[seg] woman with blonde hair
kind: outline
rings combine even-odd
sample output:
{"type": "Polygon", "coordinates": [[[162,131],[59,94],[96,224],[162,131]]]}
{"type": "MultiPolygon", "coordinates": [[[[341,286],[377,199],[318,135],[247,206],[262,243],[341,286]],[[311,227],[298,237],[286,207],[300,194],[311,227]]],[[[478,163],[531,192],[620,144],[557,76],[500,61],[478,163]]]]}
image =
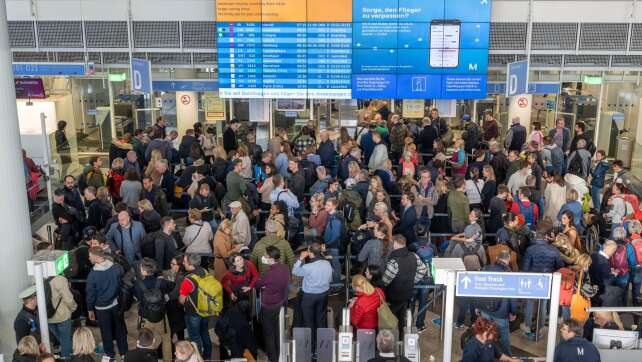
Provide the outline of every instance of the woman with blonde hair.
{"type": "Polygon", "coordinates": [[[144,176],[150,177],[155,185],[158,185],[160,181],[162,175],[157,171],[157,164],[163,159],[163,155],[159,149],[152,149],[151,153],[150,160],[145,171],[144,176]]]}
{"type": "Polygon", "coordinates": [[[392,236],[393,224],[390,219],[388,206],[382,202],[377,202],[374,206],[373,210],[373,214],[377,216],[381,219],[380,223],[382,223],[388,227],[387,240],[392,240],[392,236]]]}
{"type": "Polygon", "coordinates": [[[227,270],[225,260],[230,257],[234,253],[239,252],[243,245],[239,244],[234,244],[232,238],[232,222],[228,219],[224,219],[219,225],[219,226],[214,237],[213,247],[214,253],[214,274],[217,280],[221,281],[227,270]]]}
{"type": "Polygon", "coordinates": [[[213,152],[212,161],[212,173],[215,179],[220,182],[224,183],[225,182],[227,163],[228,155],[223,146],[217,144],[213,149],[212,154],[213,152]]]}
{"type": "Polygon", "coordinates": [[[352,285],[355,292],[355,297],[349,302],[350,318],[351,324],[357,329],[378,329],[378,317],[377,310],[381,303],[385,303],[385,296],[383,291],[378,288],[374,288],[366,278],[362,275],[355,275],[352,279],[352,285]]]}
{"type": "Polygon", "coordinates": [[[36,362],[39,355],[40,357],[40,352],[38,343],[34,336],[28,335],[20,339],[13,357],[13,362],[36,362]]]}
{"type": "Polygon", "coordinates": [[[158,231],[161,227],[160,222],[161,217],[159,213],[154,209],[150,201],[146,199],[141,199],[138,203],[139,218],[141,223],[142,223],[146,233],[150,233],[158,231]]]}
{"type": "Polygon", "coordinates": [[[90,329],[86,327],[80,327],[74,332],[73,337],[73,354],[68,362],[95,362],[92,356],[96,347],[95,340],[92,333],[90,329]]]}
{"type": "Polygon", "coordinates": [[[121,200],[120,193],[120,187],[124,178],[125,171],[124,166],[124,160],[119,157],[112,159],[111,169],[108,172],[107,178],[107,182],[106,186],[108,187],[113,199],[117,202],[121,200]]]}
{"type": "Polygon", "coordinates": [[[177,342],[175,346],[175,354],[177,362],[203,362],[203,359],[198,351],[197,346],[192,342],[183,340],[177,342]]]}

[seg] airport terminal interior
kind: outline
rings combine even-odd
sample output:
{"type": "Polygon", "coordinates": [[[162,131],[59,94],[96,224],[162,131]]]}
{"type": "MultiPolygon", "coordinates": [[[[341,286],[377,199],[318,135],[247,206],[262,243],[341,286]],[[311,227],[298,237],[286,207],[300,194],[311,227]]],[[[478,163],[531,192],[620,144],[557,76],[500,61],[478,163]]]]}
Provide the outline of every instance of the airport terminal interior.
{"type": "Polygon", "coordinates": [[[0,234],[0,276],[0,361],[269,361],[273,362],[458,361],[641,361],[642,349],[642,2],[629,0],[0,0],[0,234]]]}

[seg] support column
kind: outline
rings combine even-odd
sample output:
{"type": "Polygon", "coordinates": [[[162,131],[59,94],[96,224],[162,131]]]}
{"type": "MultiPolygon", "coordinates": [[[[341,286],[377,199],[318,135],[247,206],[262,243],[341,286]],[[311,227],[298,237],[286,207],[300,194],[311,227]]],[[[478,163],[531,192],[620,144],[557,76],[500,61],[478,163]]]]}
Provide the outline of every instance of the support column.
{"type": "Polygon", "coordinates": [[[31,230],[26,193],[26,185],[20,149],[21,145],[12,68],[12,54],[10,50],[6,9],[6,0],[0,0],[0,110],[0,122],[3,126],[3,136],[0,145],[0,169],[8,177],[0,177],[0,228],[3,234],[0,240],[0,248],[5,256],[0,264],[0,291],[0,351],[9,359],[16,347],[13,325],[14,318],[21,307],[21,302],[17,297],[20,291],[31,284],[26,272],[26,261],[32,254],[31,230]]]}
{"type": "Polygon", "coordinates": [[[531,94],[523,94],[525,95],[511,96],[510,99],[508,114],[508,128],[512,124],[512,120],[515,116],[520,118],[520,124],[526,128],[527,132],[527,137],[529,133],[530,134],[531,116],[533,97],[531,94]]]}

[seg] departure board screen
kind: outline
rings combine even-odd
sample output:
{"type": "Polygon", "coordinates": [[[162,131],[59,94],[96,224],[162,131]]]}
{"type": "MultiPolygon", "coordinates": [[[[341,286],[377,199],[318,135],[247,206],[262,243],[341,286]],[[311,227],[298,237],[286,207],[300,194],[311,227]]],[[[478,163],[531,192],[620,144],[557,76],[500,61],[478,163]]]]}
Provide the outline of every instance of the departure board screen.
{"type": "Polygon", "coordinates": [[[490,14],[490,0],[218,0],[216,6],[216,23],[218,44],[219,96],[227,98],[277,98],[348,99],[352,98],[467,99],[485,98],[490,14]]]}

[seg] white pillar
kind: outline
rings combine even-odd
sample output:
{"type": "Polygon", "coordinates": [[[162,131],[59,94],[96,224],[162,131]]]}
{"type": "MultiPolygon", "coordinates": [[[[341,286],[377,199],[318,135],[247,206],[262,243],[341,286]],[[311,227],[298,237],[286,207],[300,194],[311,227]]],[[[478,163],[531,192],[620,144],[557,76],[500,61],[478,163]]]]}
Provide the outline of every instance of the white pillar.
{"type": "Polygon", "coordinates": [[[177,130],[180,138],[184,135],[187,129],[192,129],[194,124],[198,121],[198,92],[188,92],[176,91],[176,108],[177,130]]]}
{"type": "Polygon", "coordinates": [[[20,149],[21,145],[12,70],[12,54],[10,50],[8,35],[8,29],[5,0],[0,0],[0,110],[0,123],[3,131],[0,146],[0,169],[8,177],[0,177],[0,229],[3,233],[0,239],[0,248],[5,256],[0,264],[0,291],[0,353],[11,356],[16,346],[13,325],[14,318],[21,307],[21,302],[16,296],[30,284],[26,269],[26,260],[32,255],[31,229],[27,203],[25,178],[20,149]]]}
{"type": "Polygon", "coordinates": [[[515,96],[510,97],[510,100],[508,114],[508,125],[511,126],[513,117],[520,117],[520,124],[526,128],[527,132],[527,137],[530,133],[531,115],[533,97],[531,94],[525,94],[521,95],[515,96]]]}

